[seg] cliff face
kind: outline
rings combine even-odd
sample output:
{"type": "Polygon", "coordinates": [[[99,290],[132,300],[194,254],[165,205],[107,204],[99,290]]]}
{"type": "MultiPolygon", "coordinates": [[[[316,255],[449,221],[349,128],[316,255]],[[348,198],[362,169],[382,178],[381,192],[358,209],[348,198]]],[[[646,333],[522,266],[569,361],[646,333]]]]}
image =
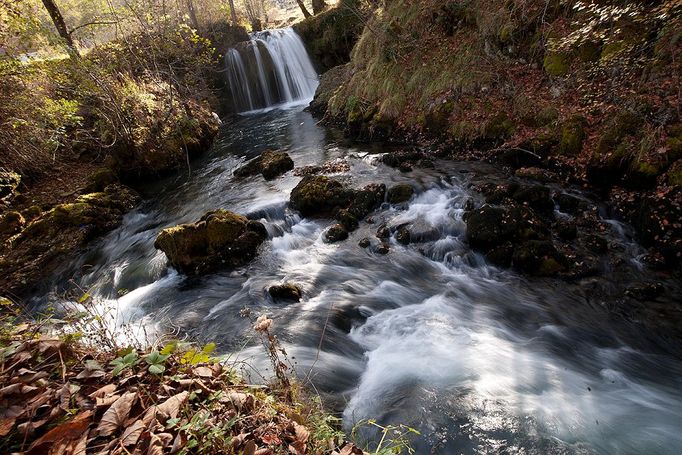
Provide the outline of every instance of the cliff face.
{"type": "Polygon", "coordinates": [[[634,224],[646,246],[657,246],[668,261],[679,262],[681,229],[680,223],[682,151],[681,95],[682,5],[675,0],[637,3],[618,1],[567,2],[552,0],[498,0],[436,1],[386,0],[371,14],[344,70],[337,70],[329,75],[339,82],[320,85],[327,90],[317,98],[326,104],[326,119],[344,125],[350,135],[362,139],[408,138],[414,140],[435,139],[446,152],[463,157],[483,156],[494,159],[511,148],[532,153],[538,165],[558,174],[562,180],[588,183],[610,197],[625,218],[634,224]]]}

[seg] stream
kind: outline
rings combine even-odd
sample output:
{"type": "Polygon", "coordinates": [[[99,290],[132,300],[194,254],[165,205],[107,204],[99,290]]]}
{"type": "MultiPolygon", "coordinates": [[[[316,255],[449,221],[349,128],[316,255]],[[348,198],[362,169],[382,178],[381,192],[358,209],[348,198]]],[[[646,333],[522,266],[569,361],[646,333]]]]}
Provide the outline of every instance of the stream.
{"type": "MultiPolygon", "coordinates": [[[[59,275],[46,284],[41,301],[59,301],[71,279],[106,307],[116,309],[117,323],[144,327],[147,333],[171,331],[217,345],[219,352],[241,367],[249,380],[262,381],[272,374],[266,353],[242,310],[271,317],[295,375],[342,417],[346,431],[364,419],[375,419],[382,424],[406,425],[421,432],[411,443],[417,454],[682,454],[682,351],[678,345],[619,315],[609,294],[623,280],[648,276],[637,260],[642,251],[633,241],[629,228],[611,219],[611,240],[626,256],[625,273],[615,269],[601,277],[572,283],[554,279],[531,279],[488,265],[482,256],[470,250],[465,240],[464,205],[470,198],[480,204],[483,198],[470,188],[476,179],[502,180],[498,169],[481,163],[438,161],[434,168],[402,173],[381,163],[379,157],[387,148],[348,144],[339,133],[322,127],[303,109],[315,87],[303,76],[283,91],[282,80],[298,67],[310,72],[309,65],[288,65],[277,69],[270,81],[259,65],[258,77],[239,89],[243,108],[252,112],[228,118],[211,150],[177,175],[143,188],[145,203],[126,216],[122,226],[94,244],[74,262],[65,264],[59,275]],[[305,219],[288,208],[289,193],[301,179],[290,172],[274,180],[234,178],[234,170],[266,149],[286,150],[299,168],[344,159],[351,170],[333,176],[356,189],[370,183],[411,183],[417,191],[413,200],[400,206],[383,205],[344,242],[328,245],[322,235],[332,220],[305,219]],[[168,267],[165,255],[152,246],[160,229],[197,220],[206,212],[219,207],[243,214],[264,223],[270,235],[257,258],[245,267],[201,277],[185,277],[168,267]],[[373,238],[381,222],[391,226],[409,224],[415,242],[405,246],[391,239],[388,255],[357,246],[362,237],[373,238]],[[297,283],[303,291],[301,303],[275,303],[266,292],[270,285],[285,282],[297,283]],[[287,105],[257,110],[270,97],[287,105]],[[266,96],[265,85],[278,85],[280,96],[266,96]]],[[[249,75],[242,58],[233,52],[233,92],[249,75]]],[[[252,42],[250,51],[261,65],[261,50],[277,47],[264,34],[263,43],[252,42]]],[[[359,434],[375,443],[381,435],[365,425],[359,434]]]]}

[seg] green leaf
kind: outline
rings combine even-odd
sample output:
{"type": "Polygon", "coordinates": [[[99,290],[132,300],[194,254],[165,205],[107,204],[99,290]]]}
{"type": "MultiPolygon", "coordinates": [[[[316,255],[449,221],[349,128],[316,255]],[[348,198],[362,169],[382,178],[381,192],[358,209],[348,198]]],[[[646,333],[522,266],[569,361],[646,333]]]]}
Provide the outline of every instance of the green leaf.
{"type": "Polygon", "coordinates": [[[202,350],[202,353],[208,355],[209,355],[215,350],[216,346],[216,344],[212,342],[207,344],[206,344],[202,350]]]}
{"type": "Polygon", "coordinates": [[[177,343],[176,341],[172,341],[170,342],[164,346],[160,353],[163,355],[169,355],[175,352],[177,348],[177,343]]]}
{"type": "Polygon", "coordinates": [[[165,371],[165,366],[161,364],[154,364],[150,365],[148,370],[151,374],[160,375],[165,371]]]}
{"type": "Polygon", "coordinates": [[[79,299],[78,303],[81,304],[88,300],[91,296],[90,294],[86,292],[86,293],[82,295],[79,299]]]}
{"type": "Polygon", "coordinates": [[[153,351],[148,354],[144,356],[144,360],[149,364],[151,365],[164,363],[168,358],[170,356],[162,354],[161,354],[157,351],[153,351]]]}

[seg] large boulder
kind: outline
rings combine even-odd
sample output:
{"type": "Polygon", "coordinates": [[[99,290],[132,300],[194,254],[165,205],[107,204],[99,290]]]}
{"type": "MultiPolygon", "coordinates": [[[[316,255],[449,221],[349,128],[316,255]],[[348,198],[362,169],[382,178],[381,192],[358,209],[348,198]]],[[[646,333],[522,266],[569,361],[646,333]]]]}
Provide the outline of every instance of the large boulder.
{"type": "Polygon", "coordinates": [[[507,242],[516,240],[520,237],[521,223],[521,217],[518,209],[514,209],[495,207],[489,205],[485,205],[479,209],[471,212],[467,218],[467,238],[471,247],[487,252],[494,248],[507,242]]]}
{"type": "Polygon", "coordinates": [[[338,209],[348,207],[352,201],[354,195],[353,191],[345,188],[342,183],[338,181],[325,176],[305,176],[292,191],[290,197],[290,206],[305,216],[318,216],[331,215],[338,209]]]}
{"type": "Polygon", "coordinates": [[[250,161],[243,166],[237,169],[234,174],[238,177],[243,177],[261,174],[267,180],[271,180],[281,175],[294,168],[294,162],[286,152],[267,150],[258,157],[250,161]]]}
{"type": "Polygon", "coordinates": [[[356,190],[349,208],[349,212],[359,219],[363,218],[376,209],[383,203],[386,193],[386,186],[383,184],[378,184],[374,183],[366,186],[360,190],[356,190]]]}
{"type": "Polygon", "coordinates": [[[406,202],[410,200],[414,194],[414,189],[411,185],[407,184],[397,184],[388,190],[387,198],[389,203],[396,204],[406,202]]]}
{"type": "Polygon", "coordinates": [[[198,222],[180,225],[165,229],[159,234],[154,244],[156,248],[164,252],[168,258],[171,265],[180,271],[187,274],[200,274],[210,272],[222,268],[231,268],[241,266],[255,257],[259,246],[267,237],[267,231],[261,222],[247,220],[245,217],[226,210],[217,210],[205,214],[198,222]]]}

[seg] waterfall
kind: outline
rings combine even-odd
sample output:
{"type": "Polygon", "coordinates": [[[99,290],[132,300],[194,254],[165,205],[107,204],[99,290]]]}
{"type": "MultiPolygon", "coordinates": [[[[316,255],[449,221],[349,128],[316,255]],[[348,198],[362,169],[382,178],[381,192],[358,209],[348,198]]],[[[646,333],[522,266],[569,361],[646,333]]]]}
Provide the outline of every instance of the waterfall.
{"type": "Polygon", "coordinates": [[[309,102],[313,97],[318,84],[318,77],[302,41],[292,28],[285,28],[252,33],[250,41],[241,43],[227,51],[225,58],[227,86],[232,96],[234,111],[245,112],[281,105],[297,104],[309,102]]]}

